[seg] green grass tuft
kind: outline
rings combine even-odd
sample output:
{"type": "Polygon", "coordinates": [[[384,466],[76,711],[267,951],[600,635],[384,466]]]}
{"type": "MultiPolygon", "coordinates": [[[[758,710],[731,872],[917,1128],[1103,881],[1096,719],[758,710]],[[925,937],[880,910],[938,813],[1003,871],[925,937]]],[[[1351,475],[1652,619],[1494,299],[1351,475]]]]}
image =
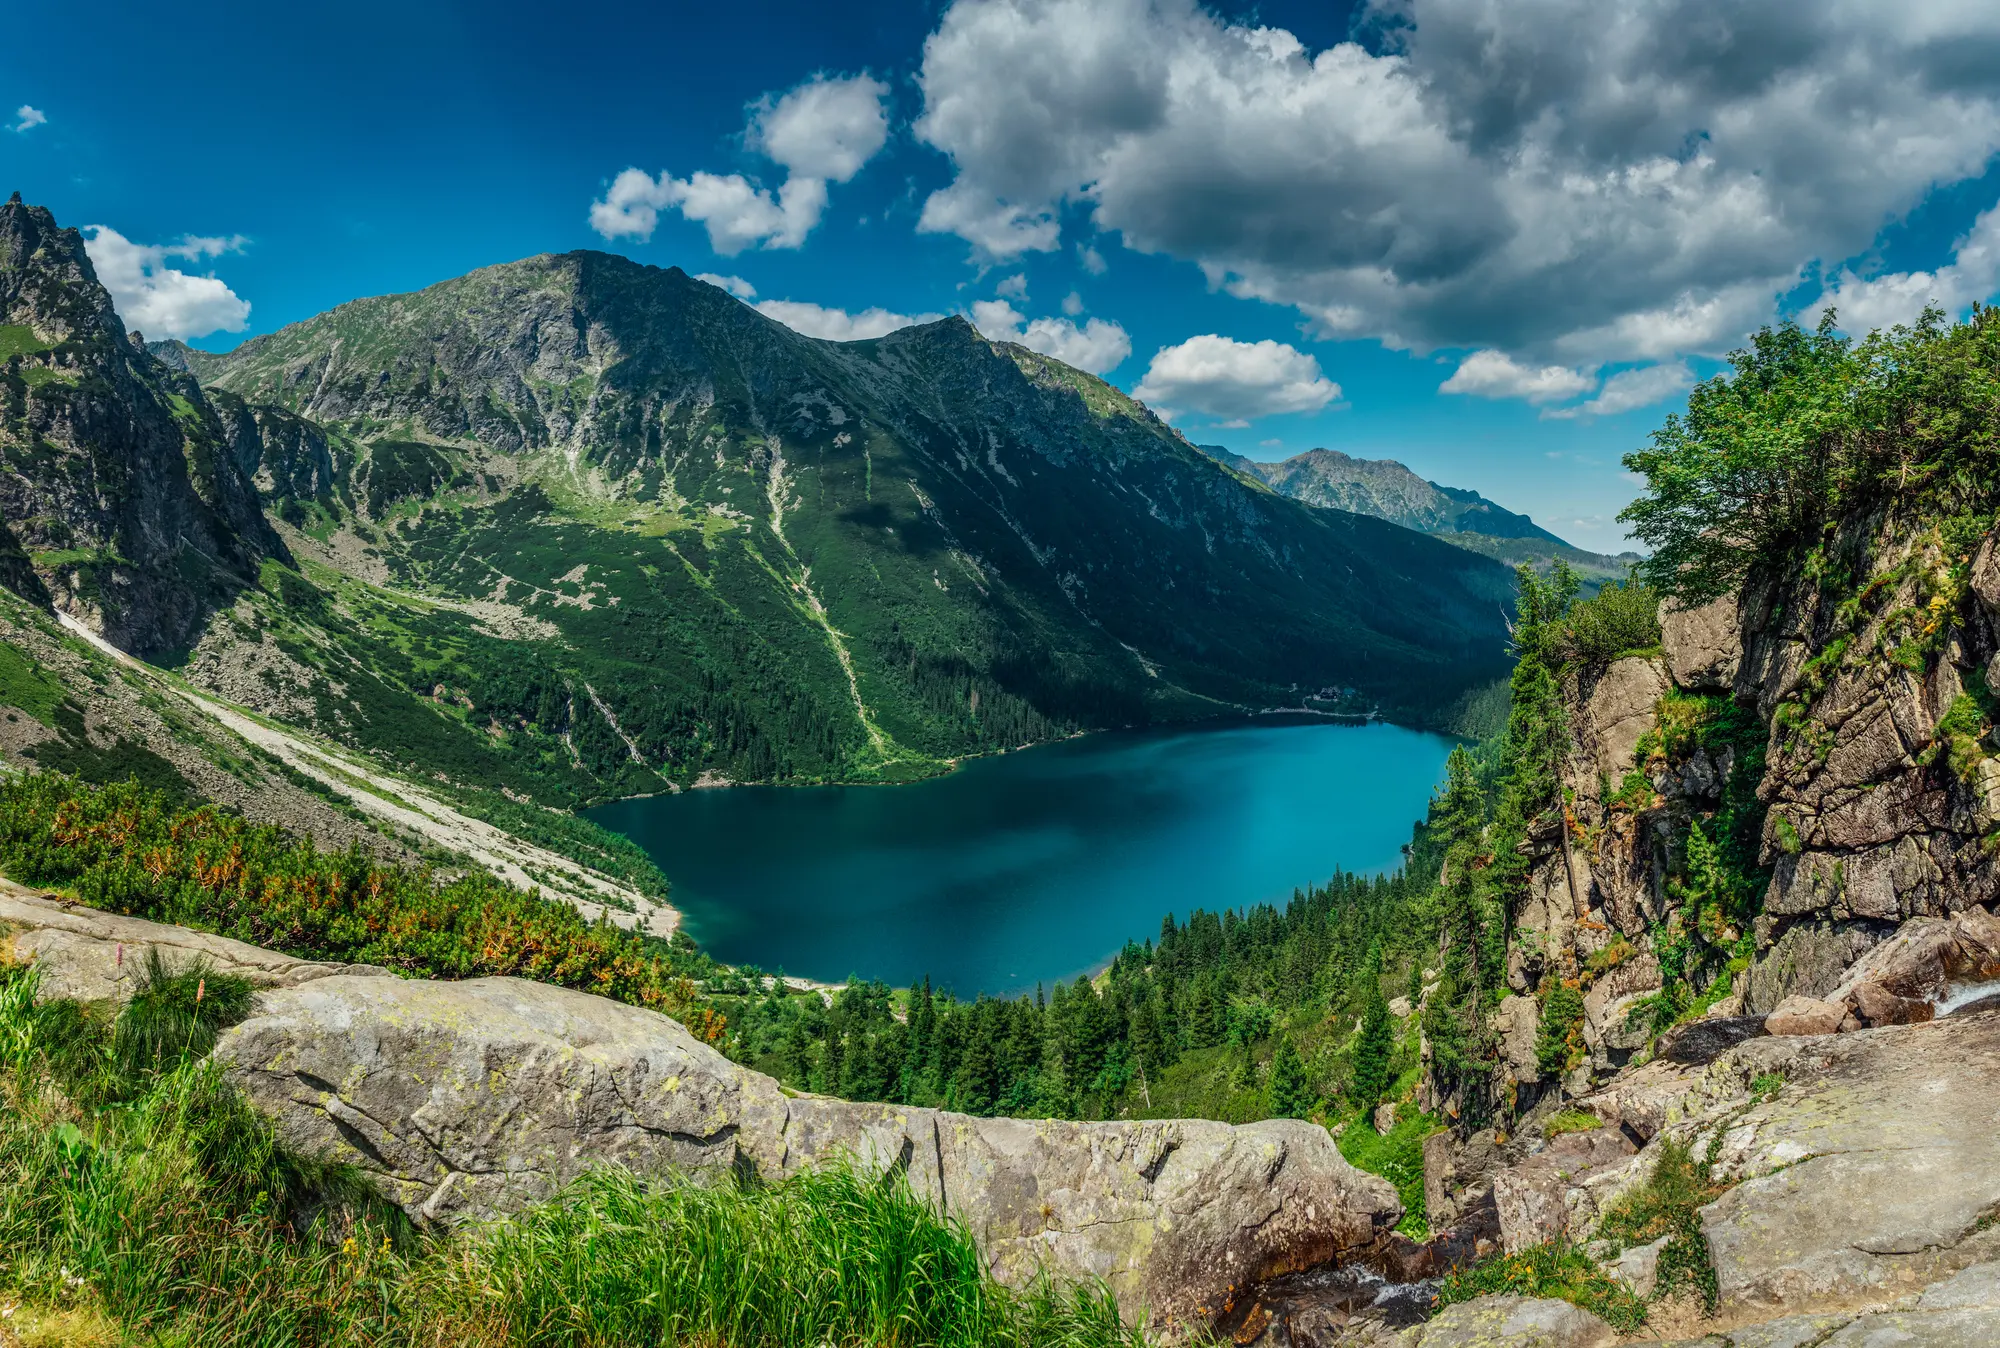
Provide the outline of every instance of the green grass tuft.
{"type": "Polygon", "coordinates": [[[419,1234],[353,1170],[292,1155],[213,1064],[190,1057],[203,1036],[245,1008],[245,997],[212,972],[149,966],[135,1007],[116,1017],[66,1000],[39,1001],[33,966],[0,968],[0,1301],[28,1308],[17,1324],[90,1324],[102,1341],[193,1348],[601,1348],[930,1345],[946,1348],[1141,1348],[1103,1286],[1043,1283],[1013,1291],[991,1281],[970,1232],[920,1202],[903,1180],[832,1167],[768,1185],[731,1180],[711,1189],[673,1178],[649,1183],[621,1170],[596,1173],[514,1219],[459,1234],[419,1234]],[[132,1055],[119,1048],[138,1022],[189,1052],[132,1055]]]}
{"type": "Polygon", "coordinates": [[[1626,1249],[1666,1238],[1658,1266],[1660,1293],[1685,1290],[1699,1296],[1712,1314],[1717,1304],[1717,1279],[1699,1219],[1699,1209],[1717,1199],[1729,1187],[1714,1180],[1706,1163],[1697,1162],[1686,1145],[1665,1139],[1657,1143],[1662,1152],[1647,1182],[1611,1205],[1599,1227],[1598,1235],[1626,1249]]]}
{"type": "Polygon", "coordinates": [[[1646,1304],[1622,1284],[1611,1278],[1581,1249],[1560,1241],[1525,1250],[1516,1255],[1498,1255],[1446,1277],[1437,1297],[1440,1308],[1492,1294],[1561,1299],[1594,1313],[1623,1334],[1634,1333],[1646,1323],[1646,1304]]]}

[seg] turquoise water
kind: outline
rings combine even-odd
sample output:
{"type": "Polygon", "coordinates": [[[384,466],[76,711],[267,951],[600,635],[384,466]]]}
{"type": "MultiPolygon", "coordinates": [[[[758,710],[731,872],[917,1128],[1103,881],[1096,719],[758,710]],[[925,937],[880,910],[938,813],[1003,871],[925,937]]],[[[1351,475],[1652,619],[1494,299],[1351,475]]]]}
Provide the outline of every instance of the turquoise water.
{"type": "Polygon", "coordinates": [[[970,762],[946,777],[898,787],[731,787],[617,802],[592,810],[591,818],[638,841],[667,873],[691,934],[716,958],[833,982],[853,974],[904,986],[925,975],[960,994],[1017,992],[1093,969],[1130,940],[1157,935],[1163,914],[1276,902],[1340,869],[1363,874],[1394,870],[1441,774],[1451,741],[1398,727],[1260,719],[1250,724],[1169,732],[1113,732],[970,762]]]}

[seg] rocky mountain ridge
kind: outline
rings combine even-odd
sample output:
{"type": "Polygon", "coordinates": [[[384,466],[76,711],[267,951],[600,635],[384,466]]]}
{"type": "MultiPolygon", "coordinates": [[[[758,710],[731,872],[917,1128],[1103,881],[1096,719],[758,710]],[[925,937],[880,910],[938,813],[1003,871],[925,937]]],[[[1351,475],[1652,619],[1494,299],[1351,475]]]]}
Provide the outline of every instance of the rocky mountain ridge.
{"type": "MultiPolygon", "coordinates": [[[[348,429],[397,427],[451,459],[474,443],[574,513],[620,508],[674,543],[691,526],[749,533],[795,593],[846,633],[884,612],[957,630],[966,649],[1023,632],[1082,628],[1054,658],[1125,667],[1137,690],[1166,679],[1203,696],[1244,697],[1257,681],[1321,679],[1334,660],[1362,681],[1371,663],[1414,675],[1443,634],[1491,632],[1502,580],[1366,520],[1296,513],[1215,472],[1160,421],[1109,386],[1018,347],[989,343],[956,318],[853,344],[805,339],[703,282],[601,253],[574,253],[493,267],[414,295],[357,301],[194,366],[206,385],[348,429]],[[1278,645],[1209,609],[1218,595],[1297,632],[1278,645]],[[1399,598],[1415,586],[1433,615],[1421,622],[1399,598]],[[877,577],[841,573],[851,555],[871,556],[877,577]],[[1343,627],[1338,649],[1322,634],[1343,627]]],[[[858,641],[847,647],[858,681],[886,677],[858,641]]]]}
{"type": "Polygon", "coordinates": [[[1792,997],[1840,1003],[1832,1027],[1924,1020],[1963,982],[2000,978],[2000,957],[1958,954],[1935,934],[2000,894],[2000,866],[1986,840],[2000,821],[2000,762],[1979,732],[1987,669],[2000,652],[2000,553],[1990,535],[1961,557],[1948,556],[1935,536],[1878,519],[1856,544],[1872,560],[1844,602],[1813,577],[1779,575],[1698,609],[1665,608],[1662,654],[1626,657],[1572,679],[1565,692],[1574,747],[1564,778],[1570,805],[1567,846],[1543,839],[1509,953],[1510,995],[1497,1014],[1513,1080],[1522,1086],[1546,1080],[1534,1061],[1534,992],[1548,976],[1582,978],[1587,1061],[1577,1082],[1617,1071],[1651,1036],[1624,1021],[1662,990],[1659,941],[1670,925],[1698,920],[1685,874],[1691,828],[1715,845],[1726,828],[1743,828],[1763,880],[1751,929],[1714,934],[1748,946],[1722,1006],[1768,1015],[1792,997]]]}
{"type": "Polygon", "coordinates": [[[1215,445],[1197,448],[1285,496],[1316,507],[1368,515],[1440,538],[1457,546],[1512,564],[1527,562],[1545,569],[1560,557],[1589,582],[1622,579],[1640,558],[1635,552],[1610,557],[1575,547],[1525,516],[1507,510],[1475,492],[1427,481],[1396,460],[1367,460],[1319,447],[1278,462],[1257,461],[1215,445]]]}
{"type": "Polygon", "coordinates": [[[284,547],[263,517],[255,488],[224,449],[224,431],[191,379],[160,366],[122,327],[75,230],[60,228],[47,210],[23,204],[18,193],[0,207],[0,356],[4,356],[5,413],[0,429],[0,577],[17,592],[75,613],[128,649],[158,657],[193,645],[210,612],[257,579],[263,559],[289,560],[284,547]]]}
{"type": "MultiPolygon", "coordinates": [[[[1217,467],[1136,403],[1090,377],[952,321],[861,344],[815,342],[687,276],[592,252],[509,263],[411,295],[359,301],[221,356],[125,333],[76,233],[18,199],[0,209],[0,320],[8,395],[0,437],[0,580],[23,599],[0,616],[29,666],[0,665],[0,751],[11,761],[142,780],[292,822],[329,844],[383,827],[376,796],[434,801],[426,816],[490,824],[594,867],[646,866],[567,813],[588,801],[718,780],[895,781],[942,772],[958,758],[1102,727],[1236,713],[1327,694],[1327,708],[1431,717],[1502,668],[1508,583],[1504,570],[1375,520],[1299,508],[1217,467]],[[365,801],[187,709],[183,688],[359,766],[365,801]],[[55,612],[171,673],[109,664],[49,620],[55,612]]],[[[381,844],[398,857],[454,846],[390,825],[381,844]]]]}

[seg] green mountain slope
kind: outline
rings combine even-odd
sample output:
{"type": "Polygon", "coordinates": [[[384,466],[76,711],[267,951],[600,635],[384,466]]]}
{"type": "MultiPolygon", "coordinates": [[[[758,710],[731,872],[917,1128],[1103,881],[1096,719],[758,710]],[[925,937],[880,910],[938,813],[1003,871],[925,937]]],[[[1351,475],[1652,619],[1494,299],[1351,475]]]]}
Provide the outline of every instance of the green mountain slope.
{"type": "Polygon", "coordinates": [[[1304,509],[1223,470],[1111,386],[1021,348],[988,342],[958,319],[846,345],[800,337],[703,282],[599,253],[575,253],[489,268],[415,294],[357,301],[217,357],[180,352],[224,413],[239,403],[258,424],[256,476],[330,616],[308,622],[314,600],[246,615],[199,654],[213,667],[242,668],[233,646],[255,642],[332,676],[313,715],[381,739],[354,688],[379,680],[416,692],[483,742],[467,755],[503,758],[551,778],[589,777],[602,795],[719,773],[734,778],[898,777],[954,756],[1074,731],[1297,701],[1299,691],[1341,686],[1407,717],[1431,712],[1500,668],[1510,582],[1501,568],[1376,520],[1304,509]]]}
{"type": "Polygon", "coordinates": [[[1315,449],[1277,463],[1257,462],[1218,446],[1200,446],[1206,452],[1286,496],[1314,506],[1368,515],[1425,533],[1511,565],[1527,562],[1543,569],[1560,557],[1591,582],[1623,577],[1637,558],[1636,553],[1613,557],[1578,549],[1525,516],[1506,510],[1476,492],[1426,481],[1398,461],[1359,459],[1333,450],[1315,449]]]}

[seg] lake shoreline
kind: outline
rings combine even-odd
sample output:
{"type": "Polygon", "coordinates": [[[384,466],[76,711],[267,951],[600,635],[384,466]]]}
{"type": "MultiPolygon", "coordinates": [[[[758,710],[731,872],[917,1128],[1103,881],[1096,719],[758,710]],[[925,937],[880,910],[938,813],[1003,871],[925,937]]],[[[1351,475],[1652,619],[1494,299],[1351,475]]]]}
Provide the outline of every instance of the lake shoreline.
{"type": "Polygon", "coordinates": [[[683,785],[669,783],[668,790],[592,799],[573,812],[579,814],[617,803],[675,796],[684,792],[711,791],[745,787],[807,789],[826,787],[865,787],[898,788],[917,786],[953,775],[967,764],[1110,734],[1155,732],[1170,733],[1225,727],[1237,721],[1290,716],[1321,722],[1358,725],[1377,724],[1395,725],[1417,733],[1463,738],[1426,726],[1405,725],[1374,710],[1363,713],[1329,712],[1307,707],[1270,707],[1192,720],[1081,729],[1064,736],[928,761],[943,766],[940,772],[888,780],[858,777],[819,781],[781,780],[734,780],[706,770],[693,782],[683,785]]]}
{"type": "Polygon", "coordinates": [[[1163,916],[1276,904],[1341,872],[1386,876],[1400,869],[1413,827],[1424,817],[1454,739],[1375,718],[1304,715],[1287,708],[1195,723],[1098,731],[965,759],[958,769],[893,794],[829,784],[794,791],[769,783],[622,800],[590,809],[589,819],[638,843],[670,877],[690,934],[720,963],[796,970],[833,987],[846,975],[899,987],[928,973],[936,985],[965,995],[1020,992],[1098,974],[1127,942],[1157,936],[1163,916]]]}

